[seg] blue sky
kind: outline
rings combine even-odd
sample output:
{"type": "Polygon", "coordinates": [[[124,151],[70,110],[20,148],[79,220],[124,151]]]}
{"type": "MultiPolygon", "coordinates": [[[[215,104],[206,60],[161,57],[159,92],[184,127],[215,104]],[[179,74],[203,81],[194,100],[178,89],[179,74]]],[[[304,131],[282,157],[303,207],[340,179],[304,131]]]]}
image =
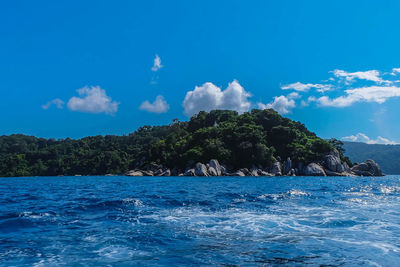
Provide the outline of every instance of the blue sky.
{"type": "Polygon", "coordinates": [[[303,122],[308,128],[324,138],[331,137],[382,143],[400,142],[400,81],[400,34],[400,1],[229,1],[4,1],[0,3],[0,110],[0,134],[22,133],[36,136],[61,138],[103,134],[128,134],[143,125],[168,124],[175,118],[184,120],[199,109],[227,108],[242,111],[258,107],[273,107],[289,118],[303,122]]]}

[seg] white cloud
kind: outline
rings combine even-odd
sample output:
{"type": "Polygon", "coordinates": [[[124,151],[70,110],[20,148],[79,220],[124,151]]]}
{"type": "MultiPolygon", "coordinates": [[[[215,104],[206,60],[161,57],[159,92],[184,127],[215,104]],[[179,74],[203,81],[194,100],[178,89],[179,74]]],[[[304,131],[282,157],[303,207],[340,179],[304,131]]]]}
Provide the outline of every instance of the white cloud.
{"type": "Polygon", "coordinates": [[[306,92],[313,88],[317,89],[318,92],[322,92],[328,91],[333,89],[332,85],[326,84],[310,84],[312,83],[305,84],[300,82],[296,82],[296,83],[289,84],[281,87],[282,90],[293,90],[302,92],[306,92]]]}
{"type": "Polygon", "coordinates": [[[393,68],[391,74],[392,75],[396,75],[400,73],[400,68],[393,68]]]}
{"type": "Polygon", "coordinates": [[[385,145],[392,144],[398,144],[397,142],[389,140],[389,139],[378,136],[377,139],[372,139],[363,133],[358,133],[358,134],[345,137],[342,138],[343,141],[360,142],[366,143],[369,144],[387,144],[385,145]]]}
{"type": "Polygon", "coordinates": [[[350,106],[357,102],[375,102],[380,104],[384,103],[387,99],[400,96],[400,87],[392,86],[372,86],[368,87],[364,87],[352,89],[345,90],[346,95],[335,98],[331,98],[327,96],[323,96],[317,99],[313,99],[321,106],[344,107],[350,106]]]}
{"type": "Polygon", "coordinates": [[[158,95],[153,103],[151,103],[148,101],[147,100],[142,103],[139,108],[141,110],[143,110],[154,113],[158,113],[158,114],[167,112],[169,109],[169,104],[167,103],[162,95],[158,95]]]}
{"type": "Polygon", "coordinates": [[[68,101],[67,105],[70,110],[75,111],[91,113],[100,113],[113,114],[117,112],[119,103],[114,101],[110,97],[106,95],[106,91],[97,86],[88,87],[86,86],[77,90],[80,97],[73,97],[68,101]]]}
{"type": "Polygon", "coordinates": [[[150,69],[155,72],[159,70],[159,69],[163,67],[163,65],[161,65],[161,59],[156,53],[154,60],[153,67],[150,69]]]}
{"type": "Polygon", "coordinates": [[[42,109],[46,110],[50,108],[53,104],[54,105],[59,109],[62,109],[64,106],[64,101],[61,101],[63,100],[56,98],[58,99],[54,99],[50,101],[43,105],[42,104],[42,109]]]}
{"type": "Polygon", "coordinates": [[[258,107],[261,109],[267,109],[271,108],[275,110],[279,113],[281,114],[285,114],[290,113],[292,109],[296,107],[295,101],[293,99],[289,99],[285,96],[282,95],[278,97],[274,97],[274,101],[268,104],[258,103],[258,107]]]}
{"type": "Polygon", "coordinates": [[[333,71],[334,76],[344,78],[347,82],[351,82],[355,79],[366,80],[375,82],[380,84],[381,83],[392,83],[389,81],[384,80],[380,77],[380,73],[378,70],[360,71],[350,73],[343,70],[339,70],[337,69],[333,71]]]}
{"type": "Polygon", "coordinates": [[[200,86],[196,86],[194,90],[187,92],[185,98],[183,102],[184,112],[187,116],[191,116],[201,111],[208,111],[216,109],[222,109],[235,110],[241,113],[249,110],[251,104],[248,99],[251,95],[250,93],[245,91],[243,87],[239,83],[235,80],[231,82],[225,90],[222,90],[211,82],[207,82],[200,86]]]}
{"type": "Polygon", "coordinates": [[[289,99],[296,99],[301,98],[300,94],[296,92],[293,92],[287,95],[288,100],[289,99]]]}

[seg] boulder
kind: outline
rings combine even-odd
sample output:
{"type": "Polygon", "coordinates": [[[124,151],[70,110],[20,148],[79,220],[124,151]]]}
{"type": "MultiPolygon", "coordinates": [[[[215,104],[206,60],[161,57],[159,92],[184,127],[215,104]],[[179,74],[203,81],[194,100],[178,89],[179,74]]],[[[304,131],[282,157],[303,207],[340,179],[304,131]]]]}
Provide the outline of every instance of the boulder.
{"type": "Polygon", "coordinates": [[[279,163],[278,161],[273,163],[270,169],[270,173],[274,175],[275,176],[281,176],[282,174],[282,170],[280,162],[279,163]]]}
{"type": "Polygon", "coordinates": [[[339,173],[344,172],[344,168],[341,162],[340,157],[338,157],[333,153],[325,156],[324,156],[323,160],[323,164],[325,168],[333,172],[337,172],[339,173]]]}
{"type": "Polygon", "coordinates": [[[259,176],[269,176],[267,177],[274,176],[272,174],[262,170],[259,172],[259,176]]]}
{"type": "Polygon", "coordinates": [[[127,176],[143,176],[143,173],[141,171],[135,170],[131,170],[126,173],[124,174],[127,176]]]}
{"type": "Polygon", "coordinates": [[[221,176],[219,175],[218,175],[217,170],[216,172],[215,168],[210,166],[208,169],[208,174],[211,176],[221,176]]]}
{"type": "Polygon", "coordinates": [[[251,176],[259,176],[259,174],[258,169],[252,169],[250,173],[251,176]]]}
{"type": "Polygon", "coordinates": [[[292,168],[286,175],[289,176],[296,176],[296,170],[292,168]]]}
{"type": "Polygon", "coordinates": [[[154,176],[154,174],[151,170],[149,171],[142,170],[141,172],[143,173],[143,176],[154,176]]]}
{"type": "Polygon", "coordinates": [[[231,174],[231,176],[241,176],[242,177],[247,176],[241,171],[240,170],[236,171],[236,172],[231,174]]]}
{"type": "Polygon", "coordinates": [[[323,167],[316,163],[309,163],[303,170],[303,174],[306,176],[326,176],[325,169],[324,171],[323,167]]]}
{"type": "Polygon", "coordinates": [[[342,162],[344,163],[342,164],[344,169],[344,172],[349,173],[351,173],[351,169],[350,168],[346,162],[342,162]]]}
{"type": "Polygon", "coordinates": [[[211,159],[209,163],[210,167],[214,168],[217,174],[217,175],[214,176],[221,176],[223,172],[222,171],[222,167],[219,163],[218,160],[214,159],[211,159]]]}
{"type": "Polygon", "coordinates": [[[251,172],[246,168],[243,168],[238,170],[244,174],[244,176],[251,176],[251,172]]]}
{"type": "Polygon", "coordinates": [[[184,176],[197,176],[195,175],[195,171],[192,167],[191,169],[187,169],[183,175],[184,176]]]}
{"type": "Polygon", "coordinates": [[[209,176],[209,174],[208,174],[206,165],[203,164],[199,162],[197,163],[196,164],[194,170],[196,176],[209,176]]]}
{"type": "Polygon", "coordinates": [[[371,160],[367,160],[366,162],[362,163],[359,164],[352,167],[351,170],[355,175],[364,176],[383,176],[383,174],[380,167],[375,161],[371,160]]]}
{"type": "Polygon", "coordinates": [[[292,168],[292,162],[289,156],[285,161],[284,160],[282,174],[284,175],[288,175],[288,174],[292,168]]]}
{"type": "Polygon", "coordinates": [[[160,176],[171,176],[171,172],[170,169],[168,169],[166,170],[159,175],[160,176]]]}

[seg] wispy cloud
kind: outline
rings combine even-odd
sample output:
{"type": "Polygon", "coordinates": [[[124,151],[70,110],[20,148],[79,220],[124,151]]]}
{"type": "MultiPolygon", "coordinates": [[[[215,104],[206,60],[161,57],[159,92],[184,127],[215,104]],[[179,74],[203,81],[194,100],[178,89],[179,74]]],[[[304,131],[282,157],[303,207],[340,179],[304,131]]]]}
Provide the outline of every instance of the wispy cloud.
{"type": "Polygon", "coordinates": [[[383,144],[387,145],[392,144],[398,144],[397,142],[389,140],[389,139],[379,136],[375,139],[372,139],[365,134],[363,133],[358,133],[358,134],[345,137],[341,138],[343,141],[360,142],[366,143],[369,144],[383,144]]]}
{"type": "Polygon", "coordinates": [[[392,86],[372,86],[368,87],[364,87],[352,89],[345,90],[345,95],[334,98],[331,98],[327,96],[323,96],[318,98],[309,98],[309,102],[317,102],[318,105],[326,107],[347,107],[352,105],[358,102],[375,102],[380,104],[384,103],[387,99],[395,97],[400,97],[400,87],[392,86]]]}
{"type": "Polygon", "coordinates": [[[161,59],[156,53],[154,60],[153,65],[151,69],[154,73],[155,72],[162,68],[164,66],[161,63],[161,59]]]}
{"type": "Polygon", "coordinates": [[[300,82],[295,82],[297,83],[294,83],[282,86],[281,87],[282,90],[293,90],[302,92],[306,92],[313,88],[317,89],[318,92],[323,92],[328,91],[333,89],[332,85],[328,84],[313,84],[309,83],[305,84],[300,82]]]}
{"type": "Polygon", "coordinates": [[[204,110],[204,111],[208,111],[216,109],[222,109],[235,110],[239,112],[243,112],[248,111],[251,106],[251,102],[247,99],[252,95],[244,89],[237,80],[235,80],[229,84],[228,87],[224,90],[210,82],[207,82],[200,86],[196,86],[192,91],[187,92],[185,98],[183,102],[184,112],[187,116],[190,116],[204,110]]]}
{"type": "Polygon", "coordinates": [[[355,79],[357,79],[371,81],[378,83],[391,83],[390,81],[384,80],[380,77],[381,73],[377,70],[362,71],[352,72],[347,72],[343,70],[341,70],[337,69],[333,71],[334,76],[344,78],[346,82],[351,82],[355,79]]]}
{"type": "Polygon", "coordinates": [[[400,72],[400,68],[393,68],[391,74],[391,75],[395,75],[394,76],[399,74],[400,72]]]}
{"type": "Polygon", "coordinates": [[[60,100],[62,99],[57,98],[55,99],[54,99],[50,101],[43,105],[42,104],[42,109],[46,110],[50,108],[53,104],[54,105],[59,109],[62,109],[64,106],[64,101],[60,100]]]}
{"type": "Polygon", "coordinates": [[[143,102],[142,103],[139,108],[140,110],[144,110],[153,113],[158,113],[156,114],[165,113],[169,110],[169,104],[167,103],[162,95],[158,95],[153,103],[151,103],[147,100],[143,102]]]}
{"type": "Polygon", "coordinates": [[[68,101],[67,105],[70,110],[74,111],[92,113],[102,113],[114,115],[117,112],[119,103],[115,101],[112,101],[111,97],[107,96],[106,91],[97,86],[88,87],[86,86],[77,90],[80,97],[73,97],[68,101]]]}

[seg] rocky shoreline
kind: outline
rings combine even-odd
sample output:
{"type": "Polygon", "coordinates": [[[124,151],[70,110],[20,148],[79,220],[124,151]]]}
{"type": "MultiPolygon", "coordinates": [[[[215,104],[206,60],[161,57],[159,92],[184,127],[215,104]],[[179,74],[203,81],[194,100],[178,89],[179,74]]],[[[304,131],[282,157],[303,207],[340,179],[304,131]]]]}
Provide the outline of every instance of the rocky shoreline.
{"type": "Polygon", "coordinates": [[[151,166],[145,169],[136,169],[128,171],[125,175],[128,176],[238,176],[242,177],[247,176],[384,176],[379,165],[371,159],[359,164],[355,164],[350,168],[347,163],[341,161],[338,151],[335,150],[324,156],[321,160],[307,164],[300,162],[293,162],[289,157],[282,162],[278,161],[271,164],[267,167],[259,166],[254,166],[251,168],[242,168],[235,170],[219,163],[216,159],[209,160],[211,161],[205,164],[200,162],[196,163],[193,167],[183,169],[174,168],[170,169],[160,165],[151,166]]]}

